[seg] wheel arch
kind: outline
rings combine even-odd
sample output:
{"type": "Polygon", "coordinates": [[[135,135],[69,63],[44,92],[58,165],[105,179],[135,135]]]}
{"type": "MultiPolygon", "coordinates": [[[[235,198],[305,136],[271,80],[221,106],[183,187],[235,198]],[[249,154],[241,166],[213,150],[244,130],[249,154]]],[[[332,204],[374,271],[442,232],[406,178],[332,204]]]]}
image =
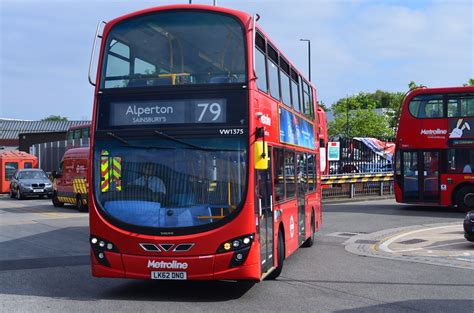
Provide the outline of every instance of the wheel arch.
{"type": "Polygon", "coordinates": [[[474,187],[474,183],[470,182],[463,182],[459,184],[454,188],[454,189],[451,196],[451,204],[452,206],[456,205],[456,196],[459,191],[463,188],[467,186],[469,186],[474,187]]]}
{"type": "Polygon", "coordinates": [[[284,259],[286,259],[286,250],[285,233],[285,229],[283,221],[282,221],[279,223],[278,230],[280,234],[280,230],[283,237],[284,251],[283,250],[284,254],[284,259]]]}

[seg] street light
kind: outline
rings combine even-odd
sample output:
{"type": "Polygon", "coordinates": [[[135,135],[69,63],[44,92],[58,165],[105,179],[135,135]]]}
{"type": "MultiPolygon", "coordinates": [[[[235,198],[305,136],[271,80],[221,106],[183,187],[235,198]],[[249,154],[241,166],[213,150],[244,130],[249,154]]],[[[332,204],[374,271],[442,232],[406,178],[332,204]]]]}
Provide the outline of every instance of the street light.
{"type": "Polygon", "coordinates": [[[308,59],[309,75],[309,80],[311,83],[311,41],[308,39],[300,39],[300,41],[304,41],[308,43],[308,59]]]}

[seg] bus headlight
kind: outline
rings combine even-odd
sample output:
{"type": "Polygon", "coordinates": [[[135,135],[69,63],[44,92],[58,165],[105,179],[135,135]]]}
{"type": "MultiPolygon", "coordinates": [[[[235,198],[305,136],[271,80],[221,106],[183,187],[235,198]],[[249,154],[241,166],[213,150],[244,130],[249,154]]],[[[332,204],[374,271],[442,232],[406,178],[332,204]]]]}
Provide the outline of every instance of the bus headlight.
{"type": "Polygon", "coordinates": [[[234,238],[223,243],[218,247],[217,252],[217,253],[221,253],[238,250],[250,246],[254,239],[254,234],[249,234],[247,235],[242,236],[235,238],[234,238]]]}
{"type": "Polygon", "coordinates": [[[119,252],[115,245],[111,242],[96,236],[92,235],[91,234],[90,241],[91,247],[95,257],[98,263],[105,266],[110,267],[110,263],[107,259],[105,252],[107,251],[114,252],[118,253],[119,252]]]}
{"type": "Polygon", "coordinates": [[[218,249],[217,248],[217,253],[234,252],[231,260],[229,266],[230,268],[242,265],[245,261],[249,253],[251,245],[254,239],[254,234],[249,234],[247,235],[241,236],[227,241],[220,245],[218,249]]]}

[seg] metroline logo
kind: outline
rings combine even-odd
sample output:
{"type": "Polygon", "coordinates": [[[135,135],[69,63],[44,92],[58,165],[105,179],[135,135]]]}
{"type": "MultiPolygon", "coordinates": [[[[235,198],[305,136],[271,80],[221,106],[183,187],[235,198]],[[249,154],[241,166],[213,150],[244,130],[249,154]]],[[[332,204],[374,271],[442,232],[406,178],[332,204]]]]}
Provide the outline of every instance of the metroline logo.
{"type": "Polygon", "coordinates": [[[436,129],[421,129],[420,134],[421,135],[445,135],[447,134],[447,130],[439,129],[440,128],[436,129]]]}
{"type": "Polygon", "coordinates": [[[184,262],[179,262],[175,260],[168,262],[162,261],[148,260],[148,268],[163,269],[187,269],[188,267],[188,263],[184,262]]]}

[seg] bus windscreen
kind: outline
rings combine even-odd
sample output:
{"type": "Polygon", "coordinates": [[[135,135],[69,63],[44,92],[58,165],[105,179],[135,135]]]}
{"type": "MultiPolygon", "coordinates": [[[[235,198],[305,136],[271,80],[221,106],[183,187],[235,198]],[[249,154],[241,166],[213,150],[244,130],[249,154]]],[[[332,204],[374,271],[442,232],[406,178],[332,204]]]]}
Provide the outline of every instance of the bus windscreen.
{"type": "Polygon", "coordinates": [[[246,79],[246,58],[243,27],[235,18],[222,14],[207,12],[185,11],[166,11],[146,15],[121,22],[114,26],[107,36],[106,49],[104,55],[103,67],[100,87],[104,89],[115,88],[181,85],[244,83],[246,79]]]}

